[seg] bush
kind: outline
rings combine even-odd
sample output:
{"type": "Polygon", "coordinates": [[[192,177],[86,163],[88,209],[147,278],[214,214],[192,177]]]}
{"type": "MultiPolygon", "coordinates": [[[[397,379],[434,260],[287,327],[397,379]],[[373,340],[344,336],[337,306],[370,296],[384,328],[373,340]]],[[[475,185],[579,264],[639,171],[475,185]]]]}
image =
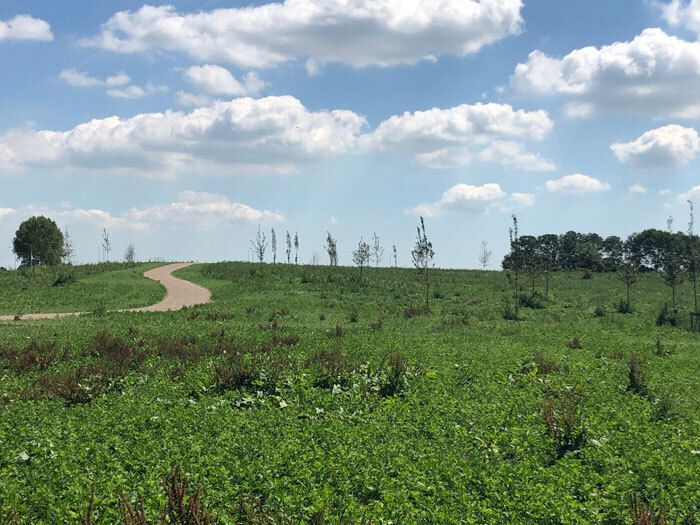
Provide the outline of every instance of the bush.
{"type": "Polygon", "coordinates": [[[593,279],[594,275],[594,272],[590,269],[584,269],[582,276],[582,279],[587,280],[593,279]]]}
{"type": "Polygon", "coordinates": [[[62,274],[57,275],[59,276],[53,282],[52,286],[56,287],[65,286],[76,283],[78,281],[72,273],[62,274]]]}
{"type": "Polygon", "coordinates": [[[654,401],[653,406],[653,419],[657,421],[667,421],[672,419],[677,416],[676,399],[669,391],[663,390],[654,401]]]}
{"type": "Polygon", "coordinates": [[[628,301],[623,298],[621,298],[616,307],[617,312],[621,314],[631,314],[633,310],[631,305],[628,301]]]}
{"type": "Polygon", "coordinates": [[[410,319],[417,316],[421,313],[419,309],[414,307],[409,307],[404,310],[404,316],[406,319],[410,319]]]}
{"type": "Polygon", "coordinates": [[[593,313],[594,317],[599,318],[605,317],[607,314],[606,309],[602,306],[598,305],[600,306],[597,306],[593,313]]]}
{"type": "Polygon", "coordinates": [[[546,307],[546,301],[543,295],[538,292],[532,294],[528,294],[522,293],[518,295],[518,302],[520,306],[533,309],[542,309],[546,307]]]}
{"type": "Polygon", "coordinates": [[[349,315],[349,322],[352,323],[357,323],[359,319],[359,314],[356,312],[358,311],[353,310],[349,315]]]}
{"type": "Polygon", "coordinates": [[[509,320],[516,321],[520,320],[520,317],[515,309],[509,300],[505,299],[503,301],[503,320],[509,320]]]}
{"type": "Polygon", "coordinates": [[[662,326],[667,325],[675,327],[679,325],[680,321],[679,310],[671,308],[668,303],[664,303],[656,318],[656,326],[662,326]]]}
{"type": "Polygon", "coordinates": [[[568,365],[560,363],[543,355],[542,353],[538,352],[529,359],[524,362],[521,368],[522,374],[527,374],[535,370],[538,375],[545,375],[562,371],[568,371],[568,365]]]}
{"type": "Polygon", "coordinates": [[[567,343],[567,348],[572,349],[582,349],[583,347],[583,343],[576,337],[573,338],[573,339],[568,342],[567,343]]]}

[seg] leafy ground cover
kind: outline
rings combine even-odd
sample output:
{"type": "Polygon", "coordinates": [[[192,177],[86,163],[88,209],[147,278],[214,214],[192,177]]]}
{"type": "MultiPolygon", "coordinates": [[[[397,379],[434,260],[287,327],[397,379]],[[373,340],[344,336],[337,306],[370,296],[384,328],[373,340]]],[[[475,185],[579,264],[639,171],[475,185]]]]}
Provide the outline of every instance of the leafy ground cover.
{"type": "Polygon", "coordinates": [[[92,311],[98,308],[114,309],[136,307],[156,303],[164,297],[164,288],[156,282],[145,279],[143,273],[159,264],[102,263],[91,265],[27,268],[16,271],[0,271],[0,314],[12,315],[28,313],[41,313],[83,311],[92,311]]]}
{"type": "MultiPolygon", "coordinates": [[[[413,270],[366,269],[360,281],[357,269],[220,263],[187,267],[176,274],[212,289],[214,303],[171,313],[119,314],[0,325],[0,521],[37,524],[78,523],[158,523],[163,511],[172,523],[662,523],[656,518],[690,524],[700,512],[700,351],[697,337],[682,327],[656,326],[656,318],[669,293],[658,275],[644,274],[632,292],[632,314],[616,312],[625,287],[612,275],[597,274],[586,280],[577,271],[552,275],[549,301],[537,300],[521,310],[521,321],[507,321],[503,314],[508,282],[501,272],[433,271],[430,312],[422,311],[423,289],[413,270]]],[[[689,286],[680,290],[680,303],[689,304],[689,286]]]]}

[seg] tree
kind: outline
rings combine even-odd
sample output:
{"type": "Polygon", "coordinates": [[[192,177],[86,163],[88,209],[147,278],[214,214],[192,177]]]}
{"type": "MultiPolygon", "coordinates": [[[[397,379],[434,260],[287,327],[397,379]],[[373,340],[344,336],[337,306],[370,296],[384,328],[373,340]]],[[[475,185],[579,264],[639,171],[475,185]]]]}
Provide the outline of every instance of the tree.
{"type": "Polygon", "coordinates": [[[125,262],[129,263],[133,263],[136,261],[135,248],[133,242],[130,242],[126,249],[124,254],[124,258],[125,262]]]}
{"type": "Polygon", "coordinates": [[[379,267],[384,255],[384,248],[380,245],[380,240],[376,233],[374,233],[373,238],[373,242],[371,250],[371,255],[375,262],[376,267],[379,267]]]}
{"type": "Polygon", "coordinates": [[[264,261],[265,252],[268,245],[265,234],[261,229],[258,223],[258,229],[254,240],[251,241],[251,245],[254,252],[260,264],[262,265],[264,261]]]}
{"type": "Polygon", "coordinates": [[[671,287],[672,293],[672,309],[676,310],[676,287],[683,282],[682,239],[683,234],[673,234],[669,232],[666,237],[661,257],[661,270],[666,284],[671,287]]]}
{"type": "Polygon", "coordinates": [[[353,262],[357,265],[360,270],[360,280],[362,277],[362,270],[365,265],[369,265],[370,257],[370,247],[368,243],[364,242],[361,237],[357,249],[353,251],[353,262]]]}
{"type": "Polygon", "coordinates": [[[329,257],[329,266],[337,266],[338,261],[337,246],[337,242],[328,231],[327,236],[325,247],[329,257]]]}
{"type": "Polygon", "coordinates": [[[69,265],[72,264],[73,259],[74,255],[74,248],[71,237],[69,233],[67,226],[63,232],[63,236],[64,240],[63,243],[63,247],[62,262],[69,265]]]}
{"type": "Polygon", "coordinates": [[[286,233],[286,250],[287,264],[290,264],[291,260],[291,247],[292,245],[291,236],[288,230],[286,233]]]}
{"type": "Polygon", "coordinates": [[[36,216],[21,222],[13,240],[13,251],[24,266],[34,266],[37,262],[41,264],[54,265],[60,263],[64,253],[64,237],[54,220],[41,216],[36,216]]]}
{"type": "MultiPolygon", "coordinates": [[[[697,316],[699,312],[698,307],[697,282],[697,274],[698,266],[700,263],[700,238],[694,233],[694,205],[692,201],[688,200],[689,208],[689,222],[688,229],[687,252],[687,264],[689,276],[693,286],[694,308],[694,312],[697,316]]],[[[696,317],[695,322],[700,322],[696,317]]]]}
{"type": "Polygon", "coordinates": [[[106,228],[103,228],[102,235],[102,241],[101,245],[102,251],[104,255],[104,260],[109,263],[109,255],[111,251],[111,242],[109,233],[106,228]]]}
{"type": "Polygon", "coordinates": [[[549,285],[550,273],[558,268],[559,236],[552,234],[545,234],[537,237],[538,252],[544,273],[545,279],[545,299],[549,300],[549,285]]]}
{"type": "Polygon", "coordinates": [[[273,265],[276,264],[277,248],[277,242],[276,233],[273,227],[271,230],[271,249],[273,256],[273,265]]]}
{"type": "Polygon", "coordinates": [[[425,284],[425,300],[426,312],[429,308],[429,270],[432,259],[433,260],[435,253],[433,249],[432,243],[428,240],[422,215],[420,218],[420,224],[417,228],[417,237],[415,246],[411,253],[414,266],[423,277],[425,284]]]}
{"type": "Polygon", "coordinates": [[[294,237],[295,257],[295,265],[299,264],[298,263],[299,245],[299,240],[298,235],[296,232],[294,237]]]}
{"type": "Polygon", "coordinates": [[[486,270],[490,262],[492,255],[492,251],[489,250],[487,241],[482,241],[480,247],[479,257],[478,259],[481,266],[483,270],[486,270]]]}
{"type": "Polygon", "coordinates": [[[393,251],[394,265],[395,269],[398,265],[397,260],[398,259],[397,254],[397,250],[396,245],[393,245],[392,247],[393,251]]]}
{"type": "Polygon", "coordinates": [[[618,272],[618,276],[620,279],[626,286],[626,309],[627,313],[631,312],[632,307],[631,302],[631,287],[636,283],[638,274],[638,267],[630,260],[626,258],[620,266],[618,272]]]}
{"type": "MultiPolygon", "coordinates": [[[[514,277],[513,281],[514,285],[515,317],[518,318],[519,310],[519,274],[520,270],[523,265],[523,255],[519,240],[518,220],[516,214],[511,215],[512,225],[509,229],[510,252],[508,255],[508,261],[504,260],[504,269],[512,270],[514,277]],[[505,265],[507,261],[508,266],[505,265]]],[[[510,274],[508,274],[509,280],[510,278],[510,274]]]]}

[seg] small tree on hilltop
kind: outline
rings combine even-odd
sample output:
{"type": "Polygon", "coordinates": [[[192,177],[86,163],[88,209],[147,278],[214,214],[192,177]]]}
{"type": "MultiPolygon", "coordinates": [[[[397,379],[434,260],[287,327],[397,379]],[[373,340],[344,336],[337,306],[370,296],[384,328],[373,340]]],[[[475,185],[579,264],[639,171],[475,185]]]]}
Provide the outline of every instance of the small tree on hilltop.
{"type": "Polygon", "coordinates": [[[41,215],[26,220],[20,224],[13,240],[13,251],[24,266],[34,266],[37,261],[42,264],[53,265],[59,264],[64,256],[64,236],[54,221],[41,215]]]}
{"type": "Polygon", "coordinates": [[[67,226],[63,232],[63,236],[64,240],[63,243],[63,247],[62,262],[68,265],[72,264],[73,259],[74,255],[74,248],[72,238],[69,233],[67,226]]]}
{"type": "Polygon", "coordinates": [[[136,261],[135,248],[133,242],[130,242],[126,249],[124,254],[124,258],[125,262],[129,263],[133,263],[136,261]]]}
{"type": "Polygon", "coordinates": [[[394,267],[396,268],[398,265],[397,260],[398,260],[396,244],[392,246],[393,251],[394,267]]]}
{"type": "Polygon", "coordinates": [[[288,230],[286,233],[286,250],[287,264],[290,264],[291,260],[291,252],[292,248],[291,247],[292,245],[291,236],[288,230]]]}
{"type": "Polygon", "coordinates": [[[337,242],[328,231],[327,236],[325,247],[329,257],[329,266],[337,266],[338,262],[337,246],[337,242]]]}
{"type": "Polygon", "coordinates": [[[360,271],[360,279],[362,279],[362,270],[365,265],[369,265],[370,255],[370,247],[368,243],[364,242],[361,237],[357,249],[353,251],[353,262],[356,264],[360,271]]]}
{"type": "MultiPolygon", "coordinates": [[[[687,250],[687,264],[689,277],[693,285],[694,309],[693,311],[696,316],[700,313],[698,309],[697,278],[698,266],[700,263],[700,238],[694,233],[694,205],[692,201],[688,200],[690,211],[688,231],[687,250]]],[[[697,324],[700,320],[696,317],[695,321],[697,324]]]]}
{"type": "Polygon", "coordinates": [[[371,255],[374,260],[376,267],[379,267],[384,255],[384,249],[380,243],[380,239],[376,233],[374,233],[373,238],[373,242],[371,250],[371,255]]]}
{"type": "Polygon", "coordinates": [[[277,239],[275,230],[272,227],[271,232],[271,249],[273,256],[273,265],[276,264],[277,248],[277,239]]]}
{"type": "Polygon", "coordinates": [[[617,273],[619,279],[626,285],[626,303],[623,309],[622,304],[618,310],[622,313],[629,313],[632,311],[631,298],[631,288],[636,283],[638,276],[638,267],[626,253],[617,273]]]}
{"type": "MultiPolygon", "coordinates": [[[[512,221],[512,225],[509,229],[510,252],[506,257],[503,264],[504,268],[511,271],[513,275],[512,281],[514,285],[515,317],[519,317],[519,276],[520,270],[523,265],[523,254],[519,240],[519,226],[517,217],[514,213],[511,217],[512,221]]],[[[510,280],[511,275],[509,272],[508,276],[510,280]]]]}
{"type": "Polygon", "coordinates": [[[101,246],[104,257],[105,262],[109,262],[109,256],[112,248],[111,246],[111,242],[109,233],[106,228],[103,228],[101,240],[101,246]]]}
{"type": "Polygon", "coordinates": [[[490,262],[492,255],[492,251],[489,251],[487,241],[482,241],[480,247],[479,258],[479,262],[482,268],[482,270],[486,270],[490,262]]]}
{"type": "Polygon", "coordinates": [[[422,215],[420,218],[420,224],[417,228],[417,236],[416,243],[412,252],[412,259],[414,266],[423,277],[425,284],[425,303],[426,311],[429,310],[429,268],[435,254],[432,244],[428,239],[422,215]]]}
{"type": "Polygon", "coordinates": [[[299,242],[298,233],[295,233],[294,239],[295,255],[295,265],[299,264],[298,263],[299,246],[299,242]]]}
{"type": "Polygon", "coordinates": [[[261,266],[263,264],[264,260],[265,253],[268,245],[267,240],[265,234],[261,229],[258,223],[258,229],[254,240],[251,241],[251,245],[254,252],[261,266]]]}

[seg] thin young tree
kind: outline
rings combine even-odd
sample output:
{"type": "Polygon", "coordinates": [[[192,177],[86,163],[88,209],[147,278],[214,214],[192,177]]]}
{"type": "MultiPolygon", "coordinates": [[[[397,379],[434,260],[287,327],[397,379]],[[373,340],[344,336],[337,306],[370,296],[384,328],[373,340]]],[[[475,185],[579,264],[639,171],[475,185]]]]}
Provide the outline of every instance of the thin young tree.
{"type": "Polygon", "coordinates": [[[631,298],[631,289],[637,280],[639,271],[637,266],[632,258],[631,258],[625,253],[622,264],[620,266],[617,274],[619,279],[626,285],[626,303],[623,308],[619,308],[621,313],[629,313],[632,311],[631,298]]]}
{"type": "Polygon", "coordinates": [[[411,253],[414,266],[423,277],[425,285],[425,303],[426,311],[429,311],[429,269],[435,254],[432,244],[427,237],[423,216],[420,216],[420,224],[417,228],[417,238],[414,248],[411,253]]]}
{"type": "Polygon", "coordinates": [[[515,314],[516,318],[519,316],[519,274],[522,263],[522,250],[519,241],[519,226],[517,217],[514,213],[511,217],[512,221],[512,225],[509,229],[509,237],[511,250],[509,255],[510,257],[509,265],[514,277],[513,281],[514,285],[515,314]]]}
{"type": "Polygon", "coordinates": [[[63,232],[63,252],[62,259],[63,263],[67,265],[71,265],[73,260],[74,254],[74,246],[72,241],[72,237],[70,236],[68,228],[66,227],[63,232]]]}
{"type": "Polygon", "coordinates": [[[479,256],[479,262],[482,268],[482,270],[486,270],[490,263],[492,255],[492,251],[488,249],[488,244],[485,240],[481,242],[479,256]]]}
{"type": "Polygon", "coordinates": [[[135,247],[133,243],[134,242],[130,242],[126,249],[124,254],[124,258],[125,262],[130,263],[134,263],[136,260],[135,247]]]}
{"type": "Polygon", "coordinates": [[[277,239],[275,230],[272,227],[271,232],[271,249],[273,256],[273,265],[276,264],[277,250],[277,239]]]}
{"type": "Polygon", "coordinates": [[[679,236],[683,235],[682,233],[678,234],[674,234],[669,232],[666,237],[661,255],[661,269],[664,280],[671,289],[672,293],[672,300],[671,304],[674,311],[676,310],[676,294],[677,286],[683,282],[683,265],[682,256],[683,248],[681,244],[682,240],[679,236]]]}
{"type": "Polygon", "coordinates": [[[286,250],[287,264],[290,264],[291,260],[292,242],[290,233],[287,230],[286,235],[286,250]]]}
{"type": "Polygon", "coordinates": [[[384,249],[381,245],[379,236],[375,232],[373,236],[373,241],[371,249],[371,256],[375,263],[375,266],[378,267],[383,259],[384,253],[384,249]]]}
{"type": "Polygon", "coordinates": [[[101,244],[102,250],[104,257],[105,262],[109,262],[109,255],[111,251],[111,242],[109,233],[106,228],[103,228],[102,235],[102,240],[101,244]]]}
{"type": "Polygon", "coordinates": [[[295,265],[299,264],[298,263],[299,247],[299,242],[298,233],[295,233],[294,239],[295,255],[295,265]]]}
{"type": "Polygon", "coordinates": [[[397,258],[398,260],[396,244],[392,246],[393,251],[394,267],[396,268],[398,265],[397,258]]]}
{"type": "Polygon", "coordinates": [[[330,233],[331,232],[327,232],[327,237],[326,241],[325,248],[328,254],[329,260],[329,266],[337,266],[338,262],[337,243],[336,239],[334,239],[330,233]]]}
{"type": "Polygon", "coordinates": [[[361,237],[357,249],[353,251],[353,261],[360,270],[360,281],[362,278],[362,270],[365,265],[369,266],[370,258],[370,247],[368,243],[364,242],[361,237]]]}
{"type": "Polygon", "coordinates": [[[252,249],[258,260],[261,266],[263,265],[264,259],[265,254],[268,244],[265,234],[261,229],[260,224],[258,224],[258,229],[254,240],[251,241],[251,245],[252,249]]]}

